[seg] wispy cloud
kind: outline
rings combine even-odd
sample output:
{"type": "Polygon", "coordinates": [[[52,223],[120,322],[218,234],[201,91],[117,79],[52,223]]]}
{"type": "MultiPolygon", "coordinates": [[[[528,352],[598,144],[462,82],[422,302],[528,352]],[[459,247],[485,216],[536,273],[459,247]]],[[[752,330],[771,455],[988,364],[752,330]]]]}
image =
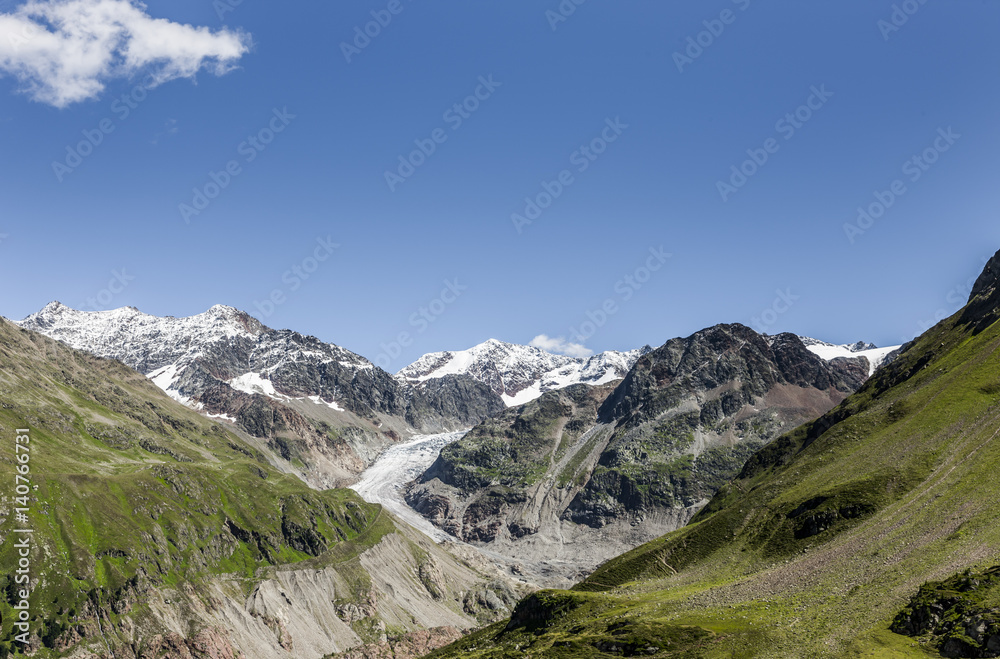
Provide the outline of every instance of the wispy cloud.
{"type": "Polygon", "coordinates": [[[573,343],[569,342],[563,337],[554,338],[543,334],[537,336],[531,341],[529,345],[551,353],[562,354],[572,357],[579,358],[586,358],[593,355],[593,351],[578,343],[573,343]]]}
{"type": "Polygon", "coordinates": [[[214,32],[207,28],[181,24],[149,16],[144,4],[127,0],[31,0],[13,10],[0,13],[0,72],[18,78],[24,92],[34,100],[60,108],[99,96],[108,81],[141,73],[149,75],[150,87],[175,79],[192,77],[203,68],[218,76],[231,70],[252,45],[247,33],[225,29],[214,32]]]}

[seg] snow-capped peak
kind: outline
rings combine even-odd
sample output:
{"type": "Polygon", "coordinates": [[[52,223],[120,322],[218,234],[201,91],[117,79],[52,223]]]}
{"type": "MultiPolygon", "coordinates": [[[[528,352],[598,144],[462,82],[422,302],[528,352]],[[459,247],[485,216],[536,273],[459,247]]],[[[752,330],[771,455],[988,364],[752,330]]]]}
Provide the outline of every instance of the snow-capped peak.
{"type": "MultiPolygon", "coordinates": [[[[273,374],[294,369],[303,364],[310,365],[313,370],[354,372],[374,368],[367,360],[338,346],[290,331],[279,331],[268,328],[248,314],[235,308],[219,304],[199,314],[183,318],[153,316],[128,307],[105,311],[79,311],[55,301],[17,323],[26,329],[37,331],[71,346],[104,357],[117,359],[151,378],[153,382],[177,400],[189,403],[214,382],[223,381],[239,391],[262,394],[277,399],[283,398],[271,382],[273,374]]],[[[297,380],[286,373],[285,381],[296,380],[296,386],[316,396],[325,392],[312,390],[313,383],[297,380]]]]}
{"type": "Polygon", "coordinates": [[[873,344],[860,341],[853,344],[836,345],[808,337],[799,337],[808,350],[825,360],[829,361],[836,358],[854,358],[863,357],[867,359],[869,366],[869,376],[873,375],[876,370],[882,365],[890,354],[898,350],[900,346],[895,346],[884,348],[878,348],[873,344]]]}
{"type": "Polygon", "coordinates": [[[652,349],[647,346],[641,349],[625,352],[609,351],[586,359],[548,353],[536,347],[513,344],[494,339],[490,339],[467,350],[438,352],[425,355],[399,372],[397,376],[411,383],[419,383],[452,375],[468,375],[486,384],[502,397],[508,406],[520,405],[541,396],[544,392],[580,383],[595,385],[607,383],[624,377],[638,358],[652,349]]]}

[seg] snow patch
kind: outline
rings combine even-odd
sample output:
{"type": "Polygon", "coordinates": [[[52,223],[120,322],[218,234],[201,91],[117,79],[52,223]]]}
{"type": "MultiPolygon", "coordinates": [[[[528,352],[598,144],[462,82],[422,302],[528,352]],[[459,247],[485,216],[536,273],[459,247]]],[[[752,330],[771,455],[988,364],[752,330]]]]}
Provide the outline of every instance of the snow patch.
{"type": "Polygon", "coordinates": [[[264,378],[259,374],[254,372],[250,372],[232,379],[228,383],[233,389],[250,394],[261,394],[276,399],[285,398],[276,391],[270,380],[264,378]]]}
{"type": "Polygon", "coordinates": [[[309,396],[308,399],[315,403],[320,405],[324,405],[333,409],[340,412],[344,412],[346,410],[338,405],[336,401],[330,402],[323,400],[320,396],[316,395],[317,396],[309,396]]]}
{"type": "Polygon", "coordinates": [[[876,347],[859,350],[855,349],[857,344],[836,345],[812,339],[802,339],[808,350],[827,361],[842,357],[849,358],[866,357],[869,363],[869,378],[883,364],[887,356],[897,350],[900,346],[881,348],[876,347]]]}
{"type": "Polygon", "coordinates": [[[171,364],[149,374],[149,378],[155,385],[166,393],[170,397],[176,401],[188,406],[192,406],[192,402],[190,398],[182,395],[174,386],[178,378],[179,367],[175,364],[171,364]]]}

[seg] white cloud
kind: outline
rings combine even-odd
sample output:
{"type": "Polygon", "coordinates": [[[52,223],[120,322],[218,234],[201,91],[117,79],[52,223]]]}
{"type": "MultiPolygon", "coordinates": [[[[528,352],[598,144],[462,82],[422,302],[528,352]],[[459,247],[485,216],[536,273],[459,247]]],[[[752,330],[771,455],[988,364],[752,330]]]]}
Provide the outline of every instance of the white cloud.
{"type": "Polygon", "coordinates": [[[195,27],[149,16],[143,4],[129,0],[30,0],[12,12],[0,14],[0,72],[17,77],[24,91],[34,100],[62,108],[73,103],[95,98],[103,91],[107,82],[115,78],[127,78],[140,73],[148,75],[147,84],[152,87],[177,78],[190,78],[203,68],[217,75],[227,73],[250,48],[250,35],[225,29],[214,32],[205,27],[195,27]]]}
{"type": "Polygon", "coordinates": [[[578,343],[570,343],[564,337],[552,338],[544,334],[536,336],[529,345],[551,353],[562,354],[572,357],[579,358],[586,358],[593,355],[593,351],[578,343]]]}

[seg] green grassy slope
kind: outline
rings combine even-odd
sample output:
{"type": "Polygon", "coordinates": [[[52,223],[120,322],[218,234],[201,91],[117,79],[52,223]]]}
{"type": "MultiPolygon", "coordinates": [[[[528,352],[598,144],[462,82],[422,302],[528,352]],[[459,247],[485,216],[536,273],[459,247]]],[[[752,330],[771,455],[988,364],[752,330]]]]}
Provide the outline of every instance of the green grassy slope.
{"type": "MultiPolygon", "coordinates": [[[[12,605],[18,602],[14,568],[18,560],[12,530],[26,526],[15,518],[15,429],[30,428],[30,462],[29,527],[35,530],[31,555],[33,589],[30,598],[31,628],[47,646],[56,646],[69,628],[100,620],[115,622],[129,609],[142,610],[142,592],[151,587],[185,582],[197,585],[206,575],[225,573],[245,574],[249,590],[256,570],[267,566],[348,561],[395,528],[378,507],[365,503],[349,491],[317,492],[271,468],[263,458],[222,427],[171,401],[144,377],[118,363],[89,356],[0,320],[0,567],[0,657],[12,648],[12,605]]],[[[37,657],[57,653],[43,647],[37,657]]]]}
{"type": "Polygon", "coordinates": [[[933,644],[891,632],[892,621],[925,582],[944,579],[968,568],[981,571],[1000,562],[1000,353],[999,295],[991,285],[968,308],[926,333],[858,392],[821,419],[785,435],[753,457],[739,477],[721,491],[691,525],[605,564],[570,593],[547,592],[521,603],[508,626],[497,625],[429,656],[438,657],[594,657],[619,656],[704,657],[939,657],[933,644]]]}

